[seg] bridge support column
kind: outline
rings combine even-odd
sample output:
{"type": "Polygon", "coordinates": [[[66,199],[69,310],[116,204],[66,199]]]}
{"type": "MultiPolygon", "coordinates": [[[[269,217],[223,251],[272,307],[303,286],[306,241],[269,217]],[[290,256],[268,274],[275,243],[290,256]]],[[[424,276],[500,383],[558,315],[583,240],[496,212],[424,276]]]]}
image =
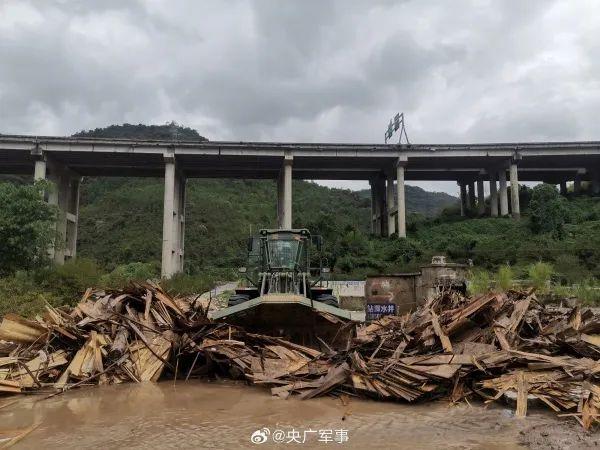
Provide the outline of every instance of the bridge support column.
{"type": "Polygon", "coordinates": [[[583,176],[585,173],[585,171],[580,169],[581,170],[578,170],[575,176],[574,183],[574,193],[576,194],[580,194],[582,190],[582,180],[583,176]]]}
{"type": "Polygon", "coordinates": [[[559,184],[559,190],[561,195],[566,196],[568,192],[567,187],[567,182],[565,181],[561,181],[559,184]]]}
{"type": "Polygon", "coordinates": [[[45,157],[41,156],[39,158],[35,160],[34,173],[34,181],[42,180],[46,179],[46,174],[47,166],[45,157]]]}
{"type": "Polygon", "coordinates": [[[53,245],[49,249],[49,255],[55,264],[62,265],[65,261],[76,257],[79,199],[79,189],[81,177],[66,167],[59,164],[54,161],[47,162],[43,156],[36,160],[34,172],[34,180],[48,179],[54,184],[48,193],[48,203],[56,206],[58,210],[56,222],[56,233],[53,245]]]}
{"type": "Polygon", "coordinates": [[[497,172],[494,170],[490,170],[489,173],[490,179],[489,183],[490,187],[490,213],[491,217],[498,217],[499,210],[498,209],[498,199],[497,184],[496,180],[497,176],[497,172]]]}
{"type": "Polygon", "coordinates": [[[483,216],[485,213],[485,201],[484,184],[483,179],[481,175],[480,174],[477,180],[477,211],[479,216],[483,216]]]}
{"type": "Polygon", "coordinates": [[[600,170],[595,170],[597,171],[592,172],[591,185],[592,195],[596,196],[600,194],[600,170]]]}
{"type": "Polygon", "coordinates": [[[463,182],[459,181],[458,183],[460,188],[460,213],[462,217],[466,216],[466,213],[468,209],[468,204],[467,185],[463,182]]]}
{"type": "Polygon", "coordinates": [[[377,184],[374,179],[370,179],[369,182],[370,186],[371,200],[371,214],[370,218],[371,224],[371,234],[376,235],[377,227],[376,219],[377,217],[377,184]]]}
{"type": "Polygon", "coordinates": [[[378,195],[377,199],[378,205],[378,219],[377,230],[379,236],[387,236],[387,212],[386,189],[386,179],[385,174],[382,173],[377,179],[378,185],[378,190],[377,188],[378,195]]]}
{"type": "Polygon", "coordinates": [[[168,278],[183,271],[184,255],[185,213],[185,197],[186,177],[177,170],[175,159],[171,154],[165,157],[164,193],[163,210],[163,235],[162,256],[161,277],[168,278]]]}
{"type": "Polygon", "coordinates": [[[406,238],[406,220],[405,197],[405,168],[403,164],[399,160],[397,167],[396,173],[397,183],[397,233],[398,237],[402,238],[406,238]]]}
{"type": "Polygon", "coordinates": [[[286,157],[284,161],[278,177],[278,229],[292,229],[292,164],[293,162],[291,158],[286,157]]]}
{"type": "Polygon", "coordinates": [[[468,208],[471,212],[475,210],[476,199],[475,188],[475,183],[476,182],[472,181],[468,183],[468,208]]]}
{"type": "Polygon", "coordinates": [[[374,236],[385,236],[385,232],[387,223],[386,210],[386,182],[383,176],[380,175],[370,181],[371,191],[371,216],[372,224],[371,229],[374,236]]]}
{"type": "Polygon", "coordinates": [[[511,211],[513,219],[519,219],[520,217],[519,191],[518,172],[517,164],[511,162],[510,169],[510,174],[511,196],[511,211]]]}
{"type": "Polygon", "coordinates": [[[395,219],[393,215],[394,203],[394,182],[393,173],[389,172],[387,175],[386,193],[387,213],[387,236],[391,236],[395,231],[395,219]]]}
{"type": "Polygon", "coordinates": [[[507,185],[506,172],[505,168],[501,168],[498,173],[499,185],[499,197],[500,215],[505,218],[508,214],[508,198],[507,185]]]}

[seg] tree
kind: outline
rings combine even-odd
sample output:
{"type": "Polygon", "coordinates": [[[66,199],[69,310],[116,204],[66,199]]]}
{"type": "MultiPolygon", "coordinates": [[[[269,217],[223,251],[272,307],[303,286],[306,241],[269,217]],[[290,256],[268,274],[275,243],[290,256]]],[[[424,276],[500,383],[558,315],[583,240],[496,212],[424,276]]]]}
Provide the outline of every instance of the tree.
{"type": "Polygon", "coordinates": [[[54,228],[56,213],[55,208],[43,201],[43,191],[48,188],[47,182],[38,182],[34,185],[20,185],[9,183],[0,183],[0,249],[0,274],[9,274],[19,270],[25,270],[40,266],[47,262],[47,251],[54,236],[54,228]]]}
{"type": "Polygon", "coordinates": [[[530,227],[533,232],[537,234],[550,232],[557,238],[562,239],[564,232],[564,226],[567,217],[567,213],[563,198],[559,194],[555,187],[548,184],[542,184],[532,188],[531,199],[529,203],[530,219],[530,227]]]}

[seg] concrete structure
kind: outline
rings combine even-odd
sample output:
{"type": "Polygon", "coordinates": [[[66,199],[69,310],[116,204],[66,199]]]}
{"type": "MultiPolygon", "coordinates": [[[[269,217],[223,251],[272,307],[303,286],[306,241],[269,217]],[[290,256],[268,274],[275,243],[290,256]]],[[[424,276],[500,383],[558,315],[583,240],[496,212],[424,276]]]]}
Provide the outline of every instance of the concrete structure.
{"type": "Polygon", "coordinates": [[[497,172],[494,170],[489,171],[490,195],[490,213],[491,217],[498,217],[499,212],[497,184],[497,172]]]}
{"type": "Polygon", "coordinates": [[[395,233],[400,237],[406,236],[405,180],[453,180],[460,185],[463,213],[475,207],[475,181],[479,189],[485,181],[490,181],[490,196],[497,176],[499,215],[508,216],[507,171],[510,171],[512,216],[519,218],[518,185],[519,181],[541,181],[553,184],[575,181],[576,188],[583,181],[594,181],[600,190],[600,179],[594,180],[591,176],[600,170],[600,142],[522,143],[458,145],[337,144],[323,143],[201,142],[17,136],[0,136],[0,174],[33,174],[37,179],[47,178],[54,181],[57,189],[48,193],[48,200],[58,205],[61,212],[57,225],[60,238],[53,251],[57,264],[75,255],[79,181],[82,176],[142,176],[165,177],[165,205],[163,219],[163,273],[166,277],[183,269],[185,219],[185,179],[194,177],[215,178],[260,178],[276,180],[278,187],[278,226],[288,229],[292,224],[292,179],[369,180],[372,187],[372,230],[374,234],[383,235],[395,233]],[[394,177],[396,182],[396,199],[392,202],[394,177]],[[468,196],[466,186],[471,187],[468,196]]]}
{"type": "Polygon", "coordinates": [[[67,260],[76,257],[76,249],[79,202],[79,185],[81,178],[78,174],[48,158],[44,155],[36,152],[34,156],[34,181],[47,179],[53,183],[50,191],[46,193],[47,201],[58,208],[56,224],[56,238],[58,242],[49,249],[50,256],[56,264],[62,264],[67,260]]]}
{"type": "Polygon", "coordinates": [[[396,226],[394,218],[392,212],[395,206],[394,199],[395,190],[394,183],[394,175],[392,171],[387,174],[386,185],[387,209],[386,211],[387,215],[387,235],[390,236],[396,231],[396,226]]]}
{"type": "Polygon", "coordinates": [[[420,305],[424,304],[429,299],[434,298],[440,289],[455,289],[464,292],[466,288],[466,278],[468,266],[463,264],[447,263],[444,256],[434,256],[431,264],[420,267],[420,272],[408,273],[370,275],[366,279],[363,304],[369,316],[368,304],[395,305],[394,309],[396,314],[402,314],[414,310],[420,305]]]}
{"type": "Polygon", "coordinates": [[[479,216],[483,216],[485,213],[485,204],[484,183],[483,176],[479,176],[477,180],[477,211],[479,216]]]}
{"type": "Polygon", "coordinates": [[[591,176],[592,177],[591,182],[591,188],[592,194],[596,196],[600,194],[600,169],[594,171],[591,176]]]}
{"type": "Polygon", "coordinates": [[[512,217],[516,219],[520,218],[520,206],[519,195],[518,172],[516,163],[512,163],[510,166],[510,173],[511,195],[511,209],[512,217]]]}
{"type": "Polygon", "coordinates": [[[567,182],[565,181],[561,181],[559,184],[559,190],[561,195],[565,195],[566,196],[568,192],[567,186],[567,182]]]}
{"type": "Polygon", "coordinates": [[[467,185],[463,182],[459,182],[460,198],[460,210],[461,216],[465,216],[468,210],[467,185]]]}
{"type": "Polygon", "coordinates": [[[475,186],[475,182],[471,181],[468,185],[468,209],[472,212],[475,210],[476,202],[475,186]]]}
{"type": "Polygon", "coordinates": [[[285,229],[292,229],[292,168],[293,158],[288,152],[284,157],[283,163],[277,178],[278,189],[277,208],[278,228],[285,229]]]}
{"type": "Polygon", "coordinates": [[[498,171],[499,187],[500,216],[504,217],[508,215],[508,202],[507,185],[506,172],[504,168],[503,168],[498,171]]]}
{"type": "Polygon", "coordinates": [[[173,155],[165,155],[164,193],[163,210],[163,234],[162,257],[161,273],[163,277],[170,277],[176,273],[183,271],[184,253],[185,219],[185,193],[186,177],[177,166],[173,155]]]}

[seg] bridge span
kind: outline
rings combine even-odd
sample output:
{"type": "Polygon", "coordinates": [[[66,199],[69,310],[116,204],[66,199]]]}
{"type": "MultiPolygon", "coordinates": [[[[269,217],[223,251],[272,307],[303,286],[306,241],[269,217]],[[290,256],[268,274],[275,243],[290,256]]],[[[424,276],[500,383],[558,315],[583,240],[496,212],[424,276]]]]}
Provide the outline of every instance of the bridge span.
{"type": "Polygon", "coordinates": [[[163,219],[162,275],[168,277],[183,270],[185,219],[185,189],[187,177],[276,179],[278,188],[277,205],[279,228],[292,228],[292,179],[325,180],[369,180],[371,187],[371,226],[373,234],[406,237],[406,222],[404,184],[408,180],[455,180],[460,187],[462,214],[471,209],[481,215],[487,214],[483,183],[489,183],[491,216],[511,216],[517,220],[520,216],[518,185],[520,181],[537,181],[560,185],[561,192],[566,194],[566,183],[573,180],[575,190],[580,189],[582,180],[591,182],[594,194],[600,194],[600,141],[427,145],[327,143],[150,141],[142,140],[0,135],[0,174],[33,174],[35,179],[50,179],[58,188],[48,194],[48,201],[60,207],[57,230],[62,240],[53,250],[53,259],[59,264],[76,255],[79,185],[82,176],[163,177],[165,182],[163,219]]]}

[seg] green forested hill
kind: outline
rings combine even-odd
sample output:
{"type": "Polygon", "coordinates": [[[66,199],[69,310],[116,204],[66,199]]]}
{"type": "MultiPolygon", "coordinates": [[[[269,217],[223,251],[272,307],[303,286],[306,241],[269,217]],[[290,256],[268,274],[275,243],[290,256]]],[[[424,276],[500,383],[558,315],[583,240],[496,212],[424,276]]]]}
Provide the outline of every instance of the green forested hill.
{"type": "Polygon", "coordinates": [[[205,137],[199,135],[197,131],[187,127],[183,127],[174,122],[164,125],[145,125],[141,124],[135,125],[131,124],[113,125],[102,128],[97,128],[93,130],[81,131],[73,135],[79,137],[130,139],[165,140],[208,141],[205,137]]]}
{"type": "MultiPolygon", "coordinates": [[[[163,179],[88,178],[82,184],[79,233],[79,255],[95,259],[109,269],[123,263],[135,261],[161,261],[163,179]]],[[[242,262],[241,257],[245,240],[249,233],[263,227],[274,227],[276,218],[276,188],[274,180],[222,180],[190,179],[187,185],[185,246],[187,270],[193,272],[206,267],[234,267],[242,262]]],[[[339,256],[340,239],[352,232],[366,234],[370,228],[369,220],[370,202],[368,193],[328,188],[310,182],[294,181],[293,194],[294,226],[308,228],[313,232],[323,234],[328,244],[331,259],[339,256]]],[[[195,131],[172,124],[160,126],[132,125],[126,124],[77,133],[77,136],[152,139],[170,139],[174,136],[187,140],[206,140],[195,131]]],[[[444,207],[457,201],[454,197],[439,193],[429,193],[419,188],[407,186],[408,211],[429,215],[440,212],[444,207]]]]}
{"type": "MultiPolygon", "coordinates": [[[[435,216],[441,213],[443,209],[452,206],[458,205],[458,198],[443,192],[431,192],[415,186],[405,185],[406,205],[408,213],[418,213],[430,217],[435,216]]],[[[368,189],[357,191],[359,196],[366,199],[370,199],[372,192],[368,189]]]]}
{"type": "MultiPolygon", "coordinates": [[[[109,268],[129,261],[159,261],[161,252],[163,183],[161,179],[90,179],[83,182],[80,212],[79,241],[79,255],[96,259],[109,268]]],[[[251,180],[206,180],[190,179],[187,184],[186,199],[186,230],[185,239],[186,261],[192,270],[205,266],[230,267],[241,264],[240,255],[249,232],[265,227],[275,227],[276,210],[275,199],[275,182],[251,180]]],[[[339,230],[357,229],[367,231],[369,203],[350,191],[328,189],[312,183],[294,181],[294,226],[302,226],[331,236],[339,230]]]]}

